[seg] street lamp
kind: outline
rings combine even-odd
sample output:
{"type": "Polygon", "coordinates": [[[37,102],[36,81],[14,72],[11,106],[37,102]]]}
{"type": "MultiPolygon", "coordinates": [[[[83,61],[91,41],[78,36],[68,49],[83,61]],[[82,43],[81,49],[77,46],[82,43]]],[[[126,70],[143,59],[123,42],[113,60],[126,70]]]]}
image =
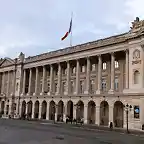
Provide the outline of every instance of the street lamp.
{"type": "Polygon", "coordinates": [[[128,114],[130,110],[131,112],[132,106],[128,104],[127,104],[125,105],[124,106],[124,107],[126,111],[126,118],[127,130],[126,128],[127,132],[128,133],[129,133],[128,124],[128,114]]]}

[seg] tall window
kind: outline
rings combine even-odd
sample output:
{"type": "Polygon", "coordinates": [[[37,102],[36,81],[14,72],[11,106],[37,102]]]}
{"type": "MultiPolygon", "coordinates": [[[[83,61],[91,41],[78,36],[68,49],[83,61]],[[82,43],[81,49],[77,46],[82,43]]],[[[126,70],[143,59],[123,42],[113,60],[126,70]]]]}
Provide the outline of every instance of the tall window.
{"type": "Polygon", "coordinates": [[[119,68],[119,62],[117,61],[115,61],[115,68],[119,68]]]}
{"type": "Polygon", "coordinates": [[[95,71],[96,69],[96,64],[92,64],[91,67],[91,71],[95,71]]]}
{"type": "Polygon", "coordinates": [[[63,82],[63,90],[61,91],[66,92],[66,82],[63,82]]]}
{"type": "Polygon", "coordinates": [[[75,90],[74,81],[71,81],[71,93],[74,93],[75,90]]]}
{"type": "Polygon", "coordinates": [[[58,74],[58,70],[56,68],[55,73],[56,77],[58,74]]]}
{"type": "Polygon", "coordinates": [[[102,78],[102,91],[106,91],[106,79],[104,78],[102,78]]]}
{"type": "Polygon", "coordinates": [[[39,89],[42,90],[42,79],[40,79],[40,84],[39,89]]]}
{"type": "Polygon", "coordinates": [[[90,85],[90,92],[93,94],[95,90],[95,84],[94,80],[91,80],[90,85]]]}
{"type": "Polygon", "coordinates": [[[106,62],[104,62],[102,66],[102,69],[105,70],[106,70],[107,66],[106,62]]]}
{"type": "Polygon", "coordinates": [[[83,80],[81,81],[80,82],[80,93],[84,93],[84,80],[83,80]]]}
{"type": "Polygon", "coordinates": [[[114,88],[116,91],[119,89],[119,81],[118,77],[115,77],[115,81],[114,88]]]}
{"type": "Polygon", "coordinates": [[[76,72],[76,67],[72,67],[72,74],[75,74],[76,72]]]}
{"type": "Polygon", "coordinates": [[[81,67],[81,72],[85,72],[85,66],[83,64],[81,67]]]}
{"type": "Polygon", "coordinates": [[[55,91],[56,93],[58,89],[57,88],[57,81],[55,84],[55,91]]]}
{"type": "Polygon", "coordinates": [[[67,68],[64,68],[63,71],[63,75],[66,75],[67,73],[67,68]]]}
{"type": "Polygon", "coordinates": [[[134,84],[139,84],[140,75],[139,71],[136,70],[134,73],[134,84]]]}
{"type": "Polygon", "coordinates": [[[50,84],[48,82],[47,87],[47,92],[50,92],[50,84]]]}

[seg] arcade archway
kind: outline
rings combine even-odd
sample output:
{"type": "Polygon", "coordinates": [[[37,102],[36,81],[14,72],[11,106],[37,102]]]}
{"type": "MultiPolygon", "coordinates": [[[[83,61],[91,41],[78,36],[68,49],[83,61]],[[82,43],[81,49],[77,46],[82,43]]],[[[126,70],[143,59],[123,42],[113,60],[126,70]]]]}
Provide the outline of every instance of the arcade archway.
{"type": "Polygon", "coordinates": [[[29,101],[27,104],[27,109],[28,107],[27,111],[27,115],[30,119],[32,116],[32,105],[33,105],[32,101],[29,101]]]}
{"type": "Polygon", "coordinates": [[[120,101],[116,101],[114,104],[114,112],[113,116],[115,116],[113,118],[115,126],[116,127],[118,127],[123,128],[123,124],[124,114],[124,107],[122,102],[120,101]]]}
{"type": "Polygon", "coordinates": [[[73,119],[73,102],[72,101],[68,101],[67,106],[67,115],[65,115],[71,119],[73,119]]]}
{"type": "Polygon", "coordinates": [[[49,105],[49,120],[55,120],[55,114],[56,110],[55,103],[54,101],[51,101],[49,105]]]}
{"type": "Polygon", "coordinates": [[[39,101],[37,101],[35,102],[34,113],[34,118],[37,118],[35,119],[39,118],[39,101]]]}
{"type": "Polygon", "coordinates": [[[76,106],[77,106],[76,109],[76,118],[77,120],[80,119],[84,118],[84,103],[81,101],[79,101],[76,106]]]}
{"type": "Polygon", "coordinates": [[[1,114],[5,114],[4,113],[5,102],[3,100],[1,103],[1,114]]]}
{"type": "Polygon", "coordinates": [[[24,100],[22,103],[21,113],[21,117],[24,118],[26,117],[26,102],[24,100]]]}
{"type": "Polygon", "coordinates": [[[107,126],[109,125],[109,106],[107,101],[102,101],[100,105],[100,125],[107,126]]]}
{"type": "Polygon", "coordinates": [[[63,117],[64,105],[63,101],[59,101],[58,106],[58,112],[57,117],[57,121],[63,121],[63,117]]]}
{"type": "Polygon", "coordinates": [[[95,124],[95,118],[96,114],[95,116],[96,110],[95,108],[96,106],[94,101],[90,101],[88,104],[88,118],[87,119],[89,124],[95,124]]]}
{"type": "Polygon", "coordinates": [[[48,102],[44,101],[42,103],[42,108],[41,117],[42,119],[46,119],[47,107],[47,103],[48,102]]]}

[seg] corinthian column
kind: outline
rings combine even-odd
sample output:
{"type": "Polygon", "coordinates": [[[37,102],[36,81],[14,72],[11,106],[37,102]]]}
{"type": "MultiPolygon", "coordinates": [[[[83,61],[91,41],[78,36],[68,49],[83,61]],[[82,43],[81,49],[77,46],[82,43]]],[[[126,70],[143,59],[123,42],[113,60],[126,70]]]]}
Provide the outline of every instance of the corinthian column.
{"type": "Polygon", "coordinates": [[[98,57],[98,88],[96,92],[96,94],[100,94],[101,92],[101,86],[102,72],[102,59],[100,54],[98,57]]]}
{"type": "Polygon", "coordinates": [[[85,93],[88,94],[90,89],[90,59],[91,58],[87,57],[87,69],[86,82],[86,89],[85,93]]]}
{"type": "Polygon", "coordinates": [[[57,94],[59,94],[61,93],[61,64],[59,62],[58,67],[58,85],[57,89],[58,87],[57,94]]]}
{"type": "Polygon", "coordinates": [[[114,53],[111,53],[111,89],[110,87],[109,93],[113,93],[114,91],[115,77],[115,60],[114,53]]]}
{"type": "Polygon", "coordinates": [[[32,78],[32,69],[30,69],[29,81],[29,85],[28,94],[30,95],[31,94],[31,90],[32,78]]]}
{"type": "Polygon", "coordinates": [[[8,97],[9,94],[9,89],[10,83],[9,85],[10,81],[10,71],[8,71],[8,75],[7,86],[7,93],[6,91],[8,97]]]}
{"type": "Polygon", "coordinates": [[[24,69],[23,79],[23,83],[22,94],[23,96],[25,94],[25,90],[26,78],[26,70],[24,69]]]}
{"type": "Polygon", "coordinates": [[[46,68],[47,67],[43,66],[43,73],[42,84],[42,88],[41,95],[45,94],[44,93],[45,87],[45,82],[46,72],[46,68]]]}
{"type": "Polygon", "coordinates": [[[125,81],[126,79],[125,84],[125,88],[128,89],[129,87],[128,83],[129,84],[128,80],[129,82],[129,51],[127,50],[125,51],[126,55],[126,59],[125,72],[125,81]]]}
{"type": "Polygon", "coordinates": [[[79,84],[80,78],[79,80],[80,71],[80,67],[79,60],[77,60],[76,71],[76,94],[80,93],[79,92],[79,84]]]}
{"type": "Polygon", "coordinates": [[[53,90],[53,65],[50,65],[50,94],[52,94],[53,90]]]}
{"type": "Polygon", "coordinates": [[[5,72],[3,72],[2,77],[2,93],[4,93],[4,91],[5,85],[4,87],[5,83],[5,72]]]}
{"type": "Polygon", "coordinates": [[[37,66],[36,69],[36,76],[35,87],[35,91],[34,95],[37,95],[38,91],[38,85],[39,81],[38,83],[39,79],[39,70],[37,66]]]}
{"type": "Polygon", "coordinates": [[[71,62],[67,61],[67,94],[69,94],[70,90],[70,63],[71,62]]]}

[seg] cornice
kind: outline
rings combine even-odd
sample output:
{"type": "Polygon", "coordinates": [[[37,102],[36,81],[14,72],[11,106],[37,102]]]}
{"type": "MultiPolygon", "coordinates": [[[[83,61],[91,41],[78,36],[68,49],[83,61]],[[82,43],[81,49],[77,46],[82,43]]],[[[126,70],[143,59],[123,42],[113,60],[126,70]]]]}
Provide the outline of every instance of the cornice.
{"type": "Polygon", "coordinates": [[[139,32],[132,34],[134,33],[128,32],[126,33],[124,33],[119,35],[108,37],[109,38],[100,39],[96,41],[90,42],[84,44],[78,45],[72,47],[68,47],[64,49],[62,49],[55,51],[50,52],[35,56],[27,58],[26,58],[24,63],[30,63],[43,60],[57,57],[65,55],[69,55],[70,54],[93,49],[97,49],[102,47],[111,46],[109,45],[114,45],[122,43],[126,43],[130,40],[131,40],[141,37],[139,36],[144,36],[144,33],[139,32]]]}

